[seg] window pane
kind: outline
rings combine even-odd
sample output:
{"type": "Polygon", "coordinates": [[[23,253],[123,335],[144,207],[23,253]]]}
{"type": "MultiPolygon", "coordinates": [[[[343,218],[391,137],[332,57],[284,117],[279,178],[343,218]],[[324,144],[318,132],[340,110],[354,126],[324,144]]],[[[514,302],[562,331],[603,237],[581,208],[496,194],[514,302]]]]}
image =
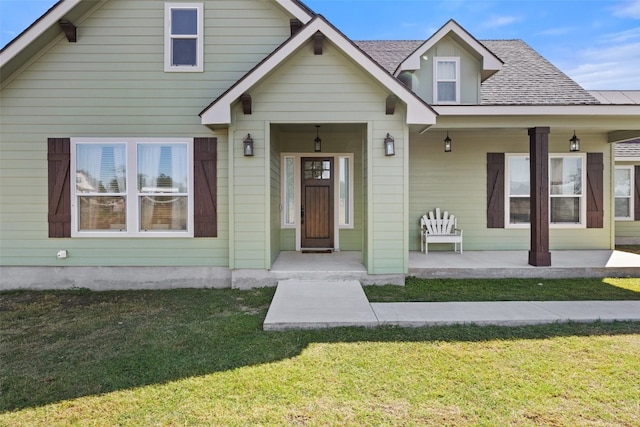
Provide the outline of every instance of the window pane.
{"type": "Polygon", "coordinates": [[[79,193],[126,193],[126,173],[125,144],[76,144],[76,191],[79,193]]]}
{"type": "Polygon", "coordinates": [[[438,82],[437,87],[438,91],[437,98],[439,102],[456,102],[456,82],[438,82]]]}
{"type": "Polygon", "coordinates": [[[339,225],[350,225],[350,183],[349,179],[350,169],[350,165],[349,158],[343,157],[339,159],[340,163],[339,184],[339,225]]]}
{"type": "Polygon", "coordinates": [[[530,196],[530,182],[529,157],[519,157],[511,156],[509,159],[509,195],[514,196],[530,196]]]}
{"type": "Polygon", "coordinates": [[[197,39],[172,39],[172,65],[177,66],[197,66],[197,39]]]}
{"type": "Polygon", "coordinates": [[[138,144],[138,191],[142,193],[187,193],[188,189],[188,152],[186,144],[138,144]]]}
{"type": "Polygon", "coordinates": [[[550,223],[581,223],[580,212],[580,197],[552,197],[550,200],[550,223]]]}
{"type": "Polygon", "coordinates": [[[630,200],[629,198],[615,198],[615,217],[620,218],[631,218],[630,200]]]}
{"type": "Polygon", "coordinates": [[[562,158],[551,158],[550,183],[550,195],[578,195],[582,194],[582,159],[579,157],[566,157],[562,158]]]}
{"type": "Polygon", "coordinates": [[[174,35],[197,35],[197,9],[172,9],[171,14],[171,33],[174,35]]]}
{"type": "Polygon", "coordinates": [[[456,61],[438,61],[437,66],[437,80],[456,80],[456,61]]]}
{"type": "Polygon", "coordinates": [[[510,211],[509,220],[511,224],[528,224],[530,221],[530,197],[513,197],[509,199],[510,211]]]}
{"type": "Polygon", "coordinates": [[[140,231],[187,231],[187,197],[183,196],[142,196],[140,199],[140,231]]]}
{"type": "Polygon", "coordinates": [[[295,215],[296,211],[295,206],[295,160],[292,156],[285,158],[285,205],[284,220],[285,224],[295,224],[295,215]]]}
{"type": "Polygon", "coordinates": [[[631,196],[631,169],[615,169],[615,196],[618,197],[622,196],[629,197],[631,196]]]}
{"type": "Polygon", "coordinates": [[[78,223],[79,231],[94,231],[99,230],[122,231],[126,231],[126,197],[92,196],[82,196],[78,198],[79,202],[79,218],[78,223]]]}

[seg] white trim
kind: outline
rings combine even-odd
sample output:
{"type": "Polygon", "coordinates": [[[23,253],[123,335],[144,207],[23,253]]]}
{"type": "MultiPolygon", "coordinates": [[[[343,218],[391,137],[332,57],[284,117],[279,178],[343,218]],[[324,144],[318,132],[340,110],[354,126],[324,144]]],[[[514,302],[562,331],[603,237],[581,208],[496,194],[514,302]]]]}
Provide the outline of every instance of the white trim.
{"type": "Polygon", "coordinates": [[[433,57],[433,104],[437,105],[448,104],[460,104],[460,88],[461,84],[460,79],[460,57],[433,57]],[[455,100],[451,101],[442,101],[439,99],[438,82],[455,82],[455,100]],[[455,63],[455,79],[438,79],[438,64],[442,62],[451,62],[455,63]]]}
{"type": "Polygon", "coordinates": [[[59,20],[64,18],[75,6],[79,4],[82,0],[66,0],[61,3],[56,5],[54,9],[43,15],[41,20],[36,23],[33,27],[23,34],[4,50],[0,55],[0,64],[6,64],[49,28],[58,24],[59,20]]]}
{"type": "Polygon", "coordinates": [[[502,69],[502,61],[471,35],[453,20],[450,20],[415,51],[400,64],[394,74],[395,76],[399,76],[402,71],[414,71],[420,69],[422,56],[442,39],[450,33],[452,33],[470,49],[482,57],[482,62],[483,70],[489,73],[483,73],[486,77],[502,69]]]}
{"type": "Polygon", "coordinates": [[[636,168],[632,165],[617,165],[614,169],[614,188],[613,192],[614,204],[614,216],[615,221],[635,221],[635,213],[634,209],[635,203],[634,197],[635,193],[634,189],[635,177],[634,173],[636,168]],[[629,170],[630,186],[630,197],[620,196],[616,197],[615,192],[615,170],[619,169],[624,169],[629,170]],[[630,216],[624,217],[619,217],[615,216],[615,199],[623,197],[629,200],[629,210],[630,216]]]}
{"type": "Polygon", "coordinates": [[[282,167],[286,158],[294,158],[294,197],[295,213],[294,224],[286,224],[284,221],[284,209],[281,209],[280,218],[280,223],[281,229],[295,229],[296,251],[302,250],[301,244],[300,215],[301,191],[301,158],[306,157],[332,157],[334,160],[334,169],[333,173],[334,185],[334,251],[340,251],[339,231],[342,229],[354,229],[354,195],[353,191],[354,173],[354,153],[344,153],[288,152],[280,154],[281,168],[281,174],[280,178],[281,182],[281,205],[287,199],[284,199],[286,183],[286,168],[282,167]],[[350,180],[350,197],[349,201],[350,213],[350,224],[340,225],[339,216],[339,184],[340,158],[349,158],[350,162],[349,178],[350,180]]]}
{"type": "Polygon", "coordinates": [[[615,162],[640,162],[640,157],[615,157],[615,162]]]}
{"type": "Polygon", "coordinates": [[[165,3],[164,8],[164,72],[204,72],[204,3],[165,3]],[[172,35],[172,29],[171,12],[176,9],[195,9],[197,13],[197,34],[188,36],[172,35]],[[172,40],[177,39],[196,39],[196,66],[173,65],[172,62],[172,40]]]}
{"type": "Polygon", "coordinates": [[[312,19],[312,15],[298,4],[299,3],[289,0],[275,0],[275,2],[289,13],[299,20],[304,24],[308,23],[312,19]]]}
{"type": "Polygon", "coordinates": [[[592,105],[454,105],[439,105],[433,107],[440,116],[520,116],[524,115],[549,116],[589,116],[593,115],[612,116],[640,116],[640,105],[601,105],[596,104],[592,105]]]}
{"type": "Polygon", "coordinates": [[[317,16],[277,50],[254,69],[243,77],[240,81],[200,113],[202,125],[226,125],[231,124],[231,107],[243,93],[246,93],[299,49],[319,31],[339,49],[346,55],[351,58],[367,73],[407,105],[406,124],[432,125],[436,123],[436,112],[398,80],[388,73],[320,16],[317,16]]]}
{"type": "MultiPolygon", "coordinates": [[[[580,211],[581,223],[557,223],[551,222],[551,199],[555,197],[562,197],[562,195],[555,196],[551,194],[550,189],[551,186],[549,182],[548,208],[549,228],[556,229],[563,229],[586,228],[587,220],[586,216],[587,212],[586,208],[587,204],[586,185],[587,185],[586,154],[582,153],[550,153],[548,157],[548,169],[549,177],[551,174],[551,160],[555,158],[563,158],[576,157],[581,158],[581,178],[580,211]]],[[[505,194],[504,201],[505,229],[530,229],[530,223],[520,223],[514,224],[510,223],[510,183],[509,158],[514,157],[525,157],[530,158],[530,153],[505,153],[505,169],[504,184],[505,194]]],[[[578,197],[578,195],[573,196],[578,197]]]]}
{"type": "Polygon", "coordinates": [[[193,237],[194,225],[193,197],[194,193],[193,156],[193,138],[142,138],[128,137],[118,138],[72,137],[71,142],[71,163],[69,176],[71,192],[71,237],[75,238],[82,237],[119,238],[133,237],[137,238],[156,237],[193,237]],[[187,225],[187,231],[149,231],[143,232],[139,231],[139,216],[137,174],[137,148],[139,144],[149,144],[151,143],[167,143],[186,144],[188,164],[187,225]],[[126,144],[126,192],[127,206],[126,215],[127,231],[79,231],[78,226],[76,171],[76,145],[81,144],[126,144]]]}

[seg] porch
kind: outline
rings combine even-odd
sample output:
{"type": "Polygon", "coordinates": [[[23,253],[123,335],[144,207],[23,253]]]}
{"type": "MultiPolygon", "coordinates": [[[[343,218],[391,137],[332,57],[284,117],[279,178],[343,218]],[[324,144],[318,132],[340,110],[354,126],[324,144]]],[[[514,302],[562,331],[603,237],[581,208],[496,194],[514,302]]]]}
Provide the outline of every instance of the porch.
{"type": "MultiPolygon", "coordinates": [[[[562,278],[599,277],[640,277],[640,255],[614,250],[570,250],[566,251],[552,251],[551,258],[553,264],[549,267],[535,267],[528,264],[528,251],[466,251],[462,254],[445,251],[434,251],[426,255],[417,251],[409,252],[409,276],[424,278],[562,278]]],[[[269,273],[275,281],[291,279],[298,280],[359,280],[363,285],[386,283],[385,278],[369,275],[362,262],[362,253],[358,251],[347,251],[328,253],[307,253],[287,251],[280,253],[269,273]]],[[[398,275],[389,275],[387,283],[400,284],[398,275]]]]}

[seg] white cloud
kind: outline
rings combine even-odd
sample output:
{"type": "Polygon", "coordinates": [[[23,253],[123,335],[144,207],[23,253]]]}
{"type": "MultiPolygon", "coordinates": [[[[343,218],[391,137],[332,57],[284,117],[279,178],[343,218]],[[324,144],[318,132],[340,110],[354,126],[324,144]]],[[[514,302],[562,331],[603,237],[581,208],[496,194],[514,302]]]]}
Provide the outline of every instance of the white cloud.
{"type": "Polygon", "coordinates": [[[482,27],[487,28],[497,28],[512,24],[516,22],[523,20],[521,17],[513,16],[506,16],[492,15],[489,19],[482,24],[482,27]]]}
{"type": "Polygon", "coordinates": [[[571,60],[576,65],[572,67],[565,67],[565,72],[586,89],[594,90],[599,89],[636,90],[640,89],[640,46],[640,42],[632,42],[632,43],[612,45],[591,48],[580,51],[571,60]]]}
{"type": "Polygon", "coordinates": [[[630,0],[619,5],[614,7],[613,10],[614,15],[619,17],[628,18],[640,19],[640,0],[630,0]]]}

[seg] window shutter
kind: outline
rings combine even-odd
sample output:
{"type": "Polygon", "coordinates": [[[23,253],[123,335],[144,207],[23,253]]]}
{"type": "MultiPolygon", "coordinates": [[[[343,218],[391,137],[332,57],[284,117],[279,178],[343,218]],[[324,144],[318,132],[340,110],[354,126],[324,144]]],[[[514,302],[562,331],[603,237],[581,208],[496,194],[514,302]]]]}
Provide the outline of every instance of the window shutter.
{"type": "Polygon", "coordinates": [[[217,189],[217,176],[216,172],[217,160],[217,138],[194,138],[194,237],[217,237],[217,199],[216,195],[217,189]]]}
{"type": "Polygon", "coordinates": [[[487,228],[504,228],[505,224],[504,212],[505,210],[504,187],[505,175],[505,153],[487,153],[487,228]]]}
{"type": "Polygon", "coordinates": [[[69,173],[70,171],[70,138],[48,138],[48,212],[49,234],[49,238],[60,238],[71,237],[71,210],[70,181],[69,173]]]}
{"type": "Polygon", "coordinates": [[[634,205],[635,203],[634,210],[634,218],[636,221],[640,221],[640,166],[635,166],[634,171],[634,179],[635,183],[634,188],[634,205]]]}
{"type": "Polygon", "coordinates": [[[603,228],[604,217],[603,198],[603,172],[604,168],[603,157],[603,153],[587,153],[587,228],[603,228]]]}

